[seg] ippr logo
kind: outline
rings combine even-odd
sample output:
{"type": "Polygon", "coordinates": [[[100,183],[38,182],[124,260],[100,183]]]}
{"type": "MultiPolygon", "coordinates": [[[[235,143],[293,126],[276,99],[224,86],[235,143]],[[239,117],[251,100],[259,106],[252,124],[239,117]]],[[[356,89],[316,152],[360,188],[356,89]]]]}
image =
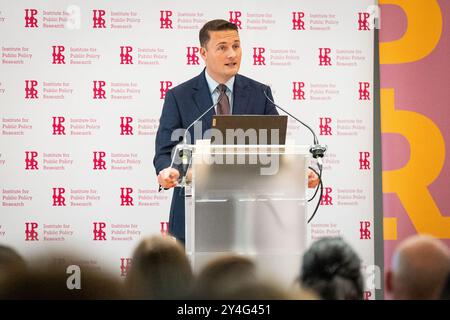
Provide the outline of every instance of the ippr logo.
{"type": "Polygon", "coordinates": [[[102,88],[105,87],[106,83],[105,81],[104,81],[93,81],[93,99],[106,99],[106,91],[102,88]]]}
{"type": "Polygon", "coordinates": [[[38,99],[38,92],[36,88],[36,87],[38,84],[39,83],[35,80],[25,80],[25,99],[38,99]]]}
{"type": "Polygon", "coordinates": [[[254,47],[253,50],[253,65],[266,65],[265,62],[265,58],[263,55],[264,52],[265,54],[265,48],[261,47],[254,47]]]}
{"type": "Polygon", "coordinates": [[[169,10],[160,10],[160,29],[173,29],[172,24],[173,23],[171,19],[170,18],[173,14],[173,12],[169,10]]]}
{"type": "Polygon", "coordinates": [[[130,53],[132,52],[133,48],[130,46],[120,46],[121,51],[120,56],[121,60],[120,64],[133,64],[132,58],[133,60],[133,58],[130,53]]]}
{"type": "Polygon", "coordinates": [[[319,66],[331,66],[331,57],[329,56],[331,52],[331,48],[319,48],[319,66]]]}
{"type": "Polygon", "coordinates": [[[371,234],[370,229],[369,229],[371,225],[370,221],[360,221],[360,240],[366,240],[371,239],[371,234]]]}
{"type": "Polygon", "coordinates": [[[121,270],[120,276],[122,277],[126,277],[131,267],[132,259],[133,258],[120,258],[121,263],[120,264],[120,272],[121,270]]]}
{"type": "Polygon", "coordinates": [[[370,86],[370,83],[368,82],[359,82],[359,100],[370,100],[370,91],[368,90],[370,86]]]}
{"type": "Polygon", "coordinates": [[[52,195],[53,202],[52,206],[66,206],[65,202],[65,198],[63,195],[65,192],[65,188],[61,188],[52,188],[53,192],[53,197],[52,195]]]}
{"type": "Polygon", "coordinates": [[[161,221],[160,224],[160,231],[161,235],[166,236],[169,234],[169,222],[167,222],[161,221]]]}
{"type": "Polygon", "coordinates": [[[131,125],[132,120],[133,122],[133,118],[131,117],[120,117],[121,121],[120,128],[121,128],[121,132],[120,135],[133,135],[133,128],[131,125]]]}
{"type": "Polygon", "coordinates": [[[372,300],[370,299],[372,296],[372,292],[370,291],[364,291],[364,300],[372,300]]]}
{"type": "Polygon", "coordinates": [[[366,12],[359,12],[358,15],[358,30],[361,31],[370,30],[369,21],[370,13],[366,12]]]}
{"type": "Polygon", "coordinates": [[[301,19],[305,16],[304,12],[292,12],[293,16],[292,21],[293,25],[292,30],[305,30],[305,24],[303,20],[301,19]]]}
{"type": "Polygon", "coordinates": [[[199,56],[197,55],[199,51],[199,48],[197,47],[187,47],[187,55],[186,53],[187,61],[187,65],[199,65],[199,56]]]}
{"type": "Polygon", "coordinates": [[[133,202],[133,198],[131,195],[131,194],[133,191],[133,189],[128,187],[126,188],[121,187],[121,196],[120,194],[121,201],[121,206],[134,206],[133,202]]]}
{"type": "Polygon", "coordinates": [[[172,86],[174,84],[170,81],[160,81],[160,99],[164,99],[167,92],[172,86]]]}
{"type": "Polygon", "coordinates": [[[52,125],[53,131],[52,135],[65,135],[65,127],[63,124],[65,121],[65,117],[60,116],[58,117],[52,117],[53,121],[52,125]]]}
{"type": "Polygon", "coordinates": [[[321,117],[320,120],[319,128],[320,130],[320,135],[332,135],[332,129],[330,125],[332,121],[332,119],[328,117],[321,117]]]}
{"type": "Polygon", "coordinates": [[[93,28],[106,28],[106,21],[103,17],[105,16],[106,12],[105,10],[93,10],[93,28]]]}
{"type": "Polygon", "coordinates": [[[94,236],[93,240],[96,241],[106,241],[106,233],[104,230],[106,227],[106,223],[104,222],[94,222],[93,225],[94,227],[93,232],[94,236]]]}
{"type": "Polygon", "coordinates": [[[52,50],[52,55],[53,59],[52,64],[65,64],[65,57],[62,52],[66,51],[64,46],[52,46],[53,52],[52,50]]]}
{"type": "Polygon", "coordinates": [[[368,159],[370,156],[370,152],[359,152],[359,169],[362,170],[370,170],[370,162],[368,159]]]}
{"type": "Polygon", "coordinates": [[[103,160],[106,155],[107,154],[103,151],[94,151],[94,160],[93,158],[94,165],[93,170],[106,170],[106,162],[107,161],[103,160]]]}
{"type": "Polygon", "coordinates": [[[332,189],[331,187],[327,187],[325,188],[324,189],[325,193],[322,196],[320,203],[320,205],[324,206],[333,205],[332,200],[332,195],[331,197],[332,189]]]}
{"type": "Polygon", "coordinates": [[[39,12],[35,9],[25,9],[25,28],[38,28],[38,24],[37,26],[38,21],[35,17],[38,13],[39,12]]]}
{"type": "Polygon", "coordinates": [[[305,83],[303,82],[293,82],[293,100],[305,100],[305,91],[301,89],[305,87],[305,83]]]}
{"type": "Polygon", "coordinates": [[[38,170],[38,162],[36,159],[37,155],[38,157],[38,152],[34,151],[27,151],[25,152],[26,156],[25,161],[26,165],[25,170],[38,170]]]}
{"type": "Polygon", "coordinates": [[[25,241],[38,241],[38,233],[36,230],[38,227],[38,223],[34,222],[26,222],[25,225],[25,232],[26,238],[25,236],[25,241]]]}
{"type": "Polygon", "coordinates": [[[229,22],[233,23],[234,24],[240,29],[242,29],[242,22],[239,18],[242,16],[242,12],[240,11],[229,11],[229,22]]]}

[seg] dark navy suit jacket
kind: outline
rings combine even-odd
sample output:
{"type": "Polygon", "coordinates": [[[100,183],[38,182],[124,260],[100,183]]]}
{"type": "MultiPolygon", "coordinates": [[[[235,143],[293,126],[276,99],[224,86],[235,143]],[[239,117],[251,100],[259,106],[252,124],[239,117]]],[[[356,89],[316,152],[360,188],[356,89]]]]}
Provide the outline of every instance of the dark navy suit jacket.
{"type": "MultiPolygon", "coordinates": [[[[157,174],[162,170],[170,166],[171,162],[171,154],[172,150],[179,141],[171,141],[172,132],[177,129],[182,128],[186,128],[191,124],[203,113],[213,105],[209,88],[205,76],[205,69],[201,74],[169,90],[166,94],[155,143],[155,151],[154,164],[157,174]]],[[[246,77],[238,74],[235,78],[233,92],[233,103],[232,114],[278,115],[278,113],[274,105],[265,97],[264,92],[273,100],[270,88],[263,84],[246,77]]],[[[169,221],[169,233],[184,243],[185,237],[185,210],[184,189],[176,187],[174,191],[171,205],[169,221]]],[[[212,118],[215,112],[213,107],[202,119],[202,134],[207,130],[211,128],[212,118]]],[[[190,134],[193,140],[194,136],[194,125],[190,130],[190,134]]],[[[201,139],[201,137],[195,137],[197,139],[201,139]]],[[[192,144],[196,141],[190,141],[192,144]]]]}

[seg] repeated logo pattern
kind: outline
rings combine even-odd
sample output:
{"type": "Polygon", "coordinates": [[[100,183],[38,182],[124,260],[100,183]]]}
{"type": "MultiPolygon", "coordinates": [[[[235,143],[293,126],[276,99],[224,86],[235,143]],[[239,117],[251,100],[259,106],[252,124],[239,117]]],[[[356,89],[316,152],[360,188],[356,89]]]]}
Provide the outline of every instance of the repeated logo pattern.
{"type": "MultiPolygon", "coordinates": [[[[2,137],[7,143],[0,150],[0,167],[2,189],[31,193],[23,203],[33,213],[28,217],[16,214],[17,209],[11,205],[2,209],[9,217],[4,227],[11,233],[25,229],[24,239],[17,246],[28,246],[35,241],[49,245],[93,245],[92,253],[113,242],[117,246],[115,270],[119,276],[125,276],[132,262],[129,257],[135,245],[144,235],[169,233],[170,192],[159,192],[152,163],[154,152],[154,142],[163,103],[173,88],[201,72],[204,66],[198,41],[198,29],[209,19],[219,17],[234,23],[239,28],[242,44],[242,73],[271,87],[274,100],[315,129],[321,141],[330,148],[324,160],[324,190],[318,215],[323,223],[317,223],[315,218],[310,225],[311,241],[325,234],[347,234],[351,242],[364,241],[363,258],[367,264],[373,264],[373,213],[365,210],[372,191],[372,134],[369,130],[372,119],[372,69],[372,31],[369,24],[371,16],[364,9],[373,2],[356,0],[344,5],[345,10],[323,9],[313,0],[302,2],[301,6],[283,0],[283,5],[273,4],[270,9],[243,3],[230,8],[203,0],[187,9],[179,0],[158,8],[144,2],[126,9],[94,2],[89,9],[79,8],[80,18],[57,3],[51,6],[44,2],[21,9],[19,18],[7,17],[11,32],[2,48],[1,74],[14,74],[14,78],[4,77],[0,83],[0,98],[3,126],[2,137]],[[54,225],[61,225],[60,234],[73,232],[73,237],[59,242],[45,242],[46,232],[54,225]],[[339,204],[342,191],[354,190],[357,204],[345,206],[339,204]],[[353,221],[354,229],[350,230],[339,221],[345,216],[346,221],[353,221]],[[344,171],[347,179],[340,179],[344,171]]],[[[294,121],[288,121],[288,135],[299,144],[311,145],[312,140],[308,133],[294,121]]]]}

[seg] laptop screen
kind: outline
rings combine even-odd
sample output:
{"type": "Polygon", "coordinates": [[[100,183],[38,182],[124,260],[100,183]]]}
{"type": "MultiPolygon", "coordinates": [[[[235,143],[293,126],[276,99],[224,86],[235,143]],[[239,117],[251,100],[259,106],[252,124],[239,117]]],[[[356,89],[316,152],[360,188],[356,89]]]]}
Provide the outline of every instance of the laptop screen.
{"type": "Polygon", "coordinates": [[[219,145],[223,144],[228,145],[284,145],[286,140],[287,120],[287,116],[273,115],[213,115],[211,135],[211,144],[219,145]]]}

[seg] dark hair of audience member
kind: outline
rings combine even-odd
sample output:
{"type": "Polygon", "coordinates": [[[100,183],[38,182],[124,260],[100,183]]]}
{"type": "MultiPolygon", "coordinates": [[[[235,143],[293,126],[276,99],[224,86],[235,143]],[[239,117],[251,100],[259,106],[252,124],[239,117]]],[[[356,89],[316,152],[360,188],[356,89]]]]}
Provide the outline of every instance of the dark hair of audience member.
{"type": "Polygon", "coordinates": [[[440,298],[443,300],[450,300],[450,274],[449,274],[446,281],[440,298]]]}
{"type": "Polygon", "coordinates": [[[167,236],[152,236],[142,240],[134,252],[130,269],[127,276],[126,283],[127,290],[131,298],[136,299],[180,299],[186,297],[190,291],[193,280],[193,275],[190,263],[182,245],[173,239],[167,236]]]}
{"type": "Polygon", "coordinates": [[[304,254],[301,268],[300,281],[301,286],[314,291],[323,299],[328,300],[359,300],[363,298],[363,292],[364,288],[361,270],[361,260],[354,250],[341,238],[322,238],[312,244],[310,248],[304,254]]]}

